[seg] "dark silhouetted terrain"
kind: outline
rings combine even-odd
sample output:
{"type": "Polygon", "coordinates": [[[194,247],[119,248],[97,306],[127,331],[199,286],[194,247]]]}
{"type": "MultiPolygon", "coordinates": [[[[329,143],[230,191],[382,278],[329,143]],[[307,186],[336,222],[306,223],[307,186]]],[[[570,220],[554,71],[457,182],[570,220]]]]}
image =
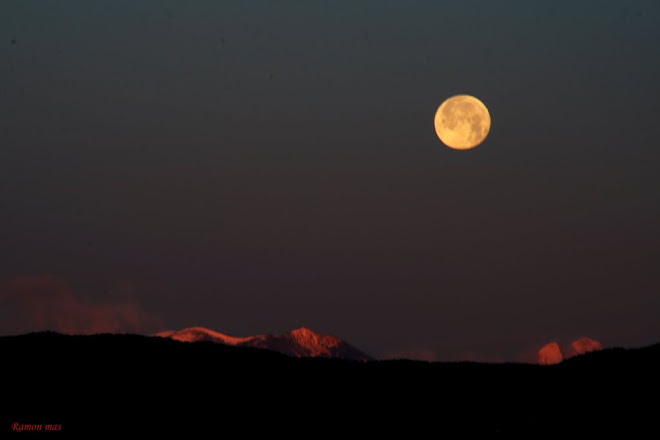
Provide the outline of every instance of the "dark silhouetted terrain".
{"type": "MultiPolygon", "coordinates": [[[[660,365],[660,345],[637,349],[609,349],[572,358],[554,366],[515,364],[441,363],[405,361],[355,362],[335,359],[291,357],[271,351],[206,342],[186,343],[166,338],[125,335],[68,336],[55,333],[38,333],[0,338],[3,368],[1,433],[11,433],[11,423],[62,424],[61,435],[77,433],[88,438],[99,438],[108,433],[124,437],[145,436],[153,439],[173,432],[183,438],[199,438],[205,433],[211,438],[229,438],[234,430],[242,437],[270,436],[280,433],[288,437],[314,438],[325,434],[345,437],[395,435],[411,439],[423,435],[442,439],[447,433],[520,434],[524,435],[613,432],[628,433],[641,430],[658,430],[658,373],[660,365]]],[[[56,435],[50,432],[27,434],[56,435]]]]}

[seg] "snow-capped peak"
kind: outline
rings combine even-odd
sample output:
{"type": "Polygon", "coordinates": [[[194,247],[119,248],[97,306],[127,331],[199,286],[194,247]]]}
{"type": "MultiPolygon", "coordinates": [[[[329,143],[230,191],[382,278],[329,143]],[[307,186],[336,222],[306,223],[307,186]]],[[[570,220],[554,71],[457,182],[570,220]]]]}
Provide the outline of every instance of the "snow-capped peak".
{"type": "Polygon", "coordinates": [[[235,337],[226,335],[200,326],[196,326],[177,331],[169,331],[158,333],[154,336],[168,337],[179,341],[186,342],[208,341],[222,343],[229,345],[241,345],[256,337],[255,336],[241,337],[235,337]]]}
{"type": "Polygon", "coordinates": [[[326,356],[331,357],[330,349],[338,346],[341,342],[341,340],[331,335],[324,335],[316,333],[309,329],[304,327],[302,327],[282,336],[295,340],[294,341],[299,345],[308,350],[312,356],[326,356]]]}
{"type": "Polygon", "coordinates": [[[202,327],[191,327],[177,331],[166,331],[155,334],[154,336],[165,337],[184,342],[208,341],[236,346],[246,346],[272,350],[292,356],[299,357],[320,357],[339,358],[363,361],[372,359],[367,355],[336,337],[328,334],[324,335],[315,332],[305,327],[302,327],[278,336],[272,335],[259,335],[243,337],[230,336],[202,327]]]}

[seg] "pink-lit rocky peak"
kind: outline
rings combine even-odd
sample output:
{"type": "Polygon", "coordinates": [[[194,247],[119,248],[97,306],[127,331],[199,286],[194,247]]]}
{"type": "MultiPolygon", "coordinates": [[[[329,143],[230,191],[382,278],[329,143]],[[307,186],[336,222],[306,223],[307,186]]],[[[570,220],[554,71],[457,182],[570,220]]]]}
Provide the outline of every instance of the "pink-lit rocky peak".
{"type": "Polygon", "coordinates": [[[316,333],[309,329],[304,327],[301,327],[282,336],[292,339],[297,344],[307,349],[313,357],[322,356],[333,357],[331,354],[332,349],[338,347],[343,342],[339,339],[331,335],[323,335],[316,333]]]}
{"type": "Polygon", "coordinates": [[[538,360],[539,364],[546,365],[551,365],[559,363],[563,360],[563,357],[559,345],[555,342],[551,342],[542,347],[538,352],[538,360]]]}
{"type": "Polygon", "coordinates": [[[564,359],[594,351],[602,350],[603,348],[602,344],[597,340],[587,337],[582,337],[572,342],[569,347],[562,350],[557,342],[551,342],[542,347],[538,352],[538,363],[544,365],[551,365],[559,363],[564,359]]]}
{"type": "Polygon", "coordinates": [[[337,358],[361,361],[367,361],[372,359],[371,357],[351,345],[332,335],[324,334],[319,334],[307,328],[302,327],[281,335],[258,335],[242,337],[229,336],[203,327],[191,327],[177,331],[166,331],[155,334],[154,336],[165,337],[185,342],[191,342],[206,341],[236,346],[246,346],[271,350],[295,357],[316,357],[337,358]]]}
{"type": "Polygon", "coordinates": [[[602,350],[602,345],[599,341],[592,339],[588,337],[583,337],[571,343],[570,355],[573,356],[590,352],[595,351],[602,350]]]}

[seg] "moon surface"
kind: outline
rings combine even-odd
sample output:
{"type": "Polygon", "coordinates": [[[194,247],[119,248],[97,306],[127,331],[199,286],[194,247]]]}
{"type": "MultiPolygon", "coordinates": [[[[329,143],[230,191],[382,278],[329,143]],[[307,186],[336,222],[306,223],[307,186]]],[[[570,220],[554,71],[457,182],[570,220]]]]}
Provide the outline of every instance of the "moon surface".
{"type": "Polygon", "coordinates": [[[484,141],[490,131],[491,119],[487,107],[478,99],[469,95],[455,95],[445,100],[438,109],[435,115],[434,122],[436,134],[443,143],[452,149],[465,150],[476,147],[484,141]]]}

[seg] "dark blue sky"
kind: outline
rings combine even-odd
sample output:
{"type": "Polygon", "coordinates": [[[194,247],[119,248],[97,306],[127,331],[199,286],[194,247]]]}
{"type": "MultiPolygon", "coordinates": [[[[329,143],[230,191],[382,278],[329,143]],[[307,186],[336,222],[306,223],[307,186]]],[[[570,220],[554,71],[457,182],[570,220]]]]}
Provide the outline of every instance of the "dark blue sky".
{"type": "MultiPolygon", "coordinates": [[[[465,356],[513,359],[551,340],[568,341],[587,335],[607,345],[635,346],[660,341],[660,193],[658,130],[660,113],[660,4],[656,1],[444,1],[275,2],[271,1],[4,1],[0,5],[0,278],[7,299],[17,277],[59,279],[80,303],[92,307],[131,301],[166,328],[203,325],[228,334],[279,333],[302,325],[341,336],[374,356],[421,351],[442,360],[465,356]],[[449,150],[434,136],[433,116],[441,101],[456,93],[474,94],[488,106],[493,121],[490,136],[479,148],[464,152],[449,150]]],[[[0,329],[5,333],[59,326],[30,316],[29,307],[15,299],[10,305],[26,315],[21,325],[0,329]]],[[[38,299],[48,305],[50,292],[41,283],[38,299]]]]}

